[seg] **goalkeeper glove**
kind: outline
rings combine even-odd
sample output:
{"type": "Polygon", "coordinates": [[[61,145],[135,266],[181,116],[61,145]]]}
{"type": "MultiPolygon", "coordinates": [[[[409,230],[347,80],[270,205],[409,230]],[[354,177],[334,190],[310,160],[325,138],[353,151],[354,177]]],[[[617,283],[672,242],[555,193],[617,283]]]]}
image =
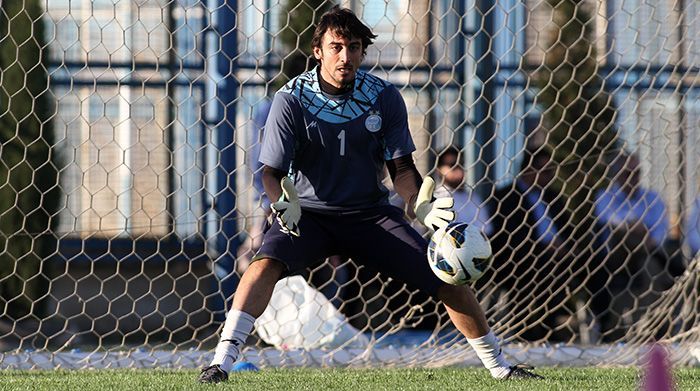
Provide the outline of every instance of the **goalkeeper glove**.
{"type": "Polygon", "coordinates": [[[271,204],[271,209],[275,212],[277,221],[279,222],[282,232],[296,236],[300,236],[300,233],[298,225],[301,215],[301,210],[297,192],[292,182],[288,177],[284,177],[281,181],[282,194],[279,201],[271,204]]]}
{"type": "Polygon", "coordinates": [[[426,177],[421,185],[416,202],[414,210],[417,219],[424,225],[430,229],[435,230],[442,228],[446,226],[455,219],[455,215],[454,211],[450,210],[454,204],[454,200],[451,196],[434,199],[433,196],[435,185],[434,181],[431,177],[426,177]]]}

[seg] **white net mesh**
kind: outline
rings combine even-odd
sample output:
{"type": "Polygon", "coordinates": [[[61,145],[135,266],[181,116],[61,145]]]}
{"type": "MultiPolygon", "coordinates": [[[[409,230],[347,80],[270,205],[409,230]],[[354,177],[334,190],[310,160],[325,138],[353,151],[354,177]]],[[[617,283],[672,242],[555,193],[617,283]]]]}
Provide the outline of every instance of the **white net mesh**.
{"type": "MultiPolygon", "coordinates": [[[[195,366],[208,362],[231,295],[257,246],[267,209],[259,181],[260,132],[273,94],[282,83],[313,64],[308,58],[313,22],[334,3],[322,1],[144,0],[0,0],[0,368],[195,366]]],[[[474,286],[490,320],[511,355],[522,361],[568,365],[633,364],[649,341],[670,342],[677,363],[698,363],[698,263],[694,256],[700,250],[699,141],[700,111],[698,2],[532,0],[405,1],[363,0],[343,1],[379,36],[364,60],[365,69],[396,84],[406,100],[419,172],[436,176],[458,199],[458,219],[483,226],[496,252],[493,269],[474,286]],[[453,146],[458,155],[442,154],[453,146]]],[[[399,282],[370,272],[348,259],[333,257],[300,278],[280,281],[273,302],[260,320],[244,358],[264,366],[335,365],[425,365],[477,364],[476,357],[452,326],[443,307],[399,282]]]]}

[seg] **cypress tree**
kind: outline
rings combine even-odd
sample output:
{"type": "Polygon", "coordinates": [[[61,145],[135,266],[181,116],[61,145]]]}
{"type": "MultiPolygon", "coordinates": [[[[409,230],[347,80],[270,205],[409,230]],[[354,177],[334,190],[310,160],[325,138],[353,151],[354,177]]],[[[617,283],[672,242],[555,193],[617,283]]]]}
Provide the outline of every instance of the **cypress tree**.
{"type": "Polygon", "coordinates": [[[569,199],[569,208],[576,224],[591,214],[594,190],[604,184],[604,170],[617,147],[617,136],[614,126],[616,112],[611,94],[605,91],[603,81],[600,77],[593,37],[593,20],[583,0],[548,0],[553,9],[553,21],[555,26],[550,32],[549,41],[546,45],[544,63],[535,74],[534,80],[539,92],[536,97],[536,103],[542,111],[542,125],[546,133],[546,143],[553,153],[553,158],[559,167],[557,174],[557,186],[569,199]]]}
{"type": "Polygon", "coordinates": [[[274,81],[274,87],[275,91],[292,78],[315,65],[311,43],[316,25],[322,15],[334,5],[332,1],[326,0],[305,0],[301,2],[287,0],[279,17],[280,30],[278,35],[284,49],[282,61],[281,72],[274,81]]]}
{"type": "Polygon", "coordinates": [[[47,70],[47,49],[44,32],[42,0],[25,0],[0,2],[0,237],[0,317],[18,321],[31,315],[40,316],[39,302],[46,294],[48,289],[43,262],[55,249],[55,242],[51,234],[51,219],[57,207],[58,171],[51,161],[52,131],[50,120],[53,115],[47,70]]]}

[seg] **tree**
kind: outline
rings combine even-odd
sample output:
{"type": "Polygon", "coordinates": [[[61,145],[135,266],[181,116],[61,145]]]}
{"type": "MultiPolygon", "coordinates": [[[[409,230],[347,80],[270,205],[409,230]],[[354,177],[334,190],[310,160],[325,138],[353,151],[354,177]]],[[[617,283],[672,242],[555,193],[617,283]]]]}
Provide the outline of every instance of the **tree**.
{"type": "Polygon", "coordinates": [[[575,222],[580,222],[591,213],[594,190],[604,184],[604,170],[617,148],[617,135],[614,125],[616,111],[610,94],[605,91],[603,80],[599,75],[593,38],[593,21],[583,0],[548,0],[553,10],[553,19],[555,26],[550,33],[550,38],[545,50],[544,65],[534,75],[535,84],[539,91],[535,102],[542,111],[541,125],[546,133],[546,143],[559,167],[557,174],[559,187],[569,197],[569,207],[575,222]]]}
{"type": "Polygon", "coordinates": [[[46,63],[47,46],[44,40],[42,0],[0,1],[0,152],[2,156],[0,163],[0,318],[5,317],[16,320],[31,315],[37,315],[38,302],[46,293],[47,286],[42,261],[55,249],[55,241],[51,237],[51,217],[55,212],[57,204],[58,173],[51,161],[52,130],[50,122],[52,112],[46,63]]]}
{"type": "Polygon", "coordinates": [[[284,49],[281,71],[273,82],[275,91],[291,79],[311,67],[315,62],[312,51],[311,44],[315,27],[323,14],[333,6],[333,2],[329,0],[310,0],[298,1],[286,0],[283,10],[280,14],[279,24],[281,28],[278,36],[284,49]]]}

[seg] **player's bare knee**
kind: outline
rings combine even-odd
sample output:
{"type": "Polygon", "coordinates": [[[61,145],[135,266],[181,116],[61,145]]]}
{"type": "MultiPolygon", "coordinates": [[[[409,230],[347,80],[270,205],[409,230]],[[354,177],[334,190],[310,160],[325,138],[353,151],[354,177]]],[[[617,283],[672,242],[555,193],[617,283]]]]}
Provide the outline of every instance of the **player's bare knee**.
{"type": "Polygon", "coordinates": [[[473,295],[471,288],[467,285],[461,285],[461,286],[445,284],[440,287],[437,292],[438,299],[448,306],[452,307],[459,306],[457,305],[470,302],[473,295]]]}

